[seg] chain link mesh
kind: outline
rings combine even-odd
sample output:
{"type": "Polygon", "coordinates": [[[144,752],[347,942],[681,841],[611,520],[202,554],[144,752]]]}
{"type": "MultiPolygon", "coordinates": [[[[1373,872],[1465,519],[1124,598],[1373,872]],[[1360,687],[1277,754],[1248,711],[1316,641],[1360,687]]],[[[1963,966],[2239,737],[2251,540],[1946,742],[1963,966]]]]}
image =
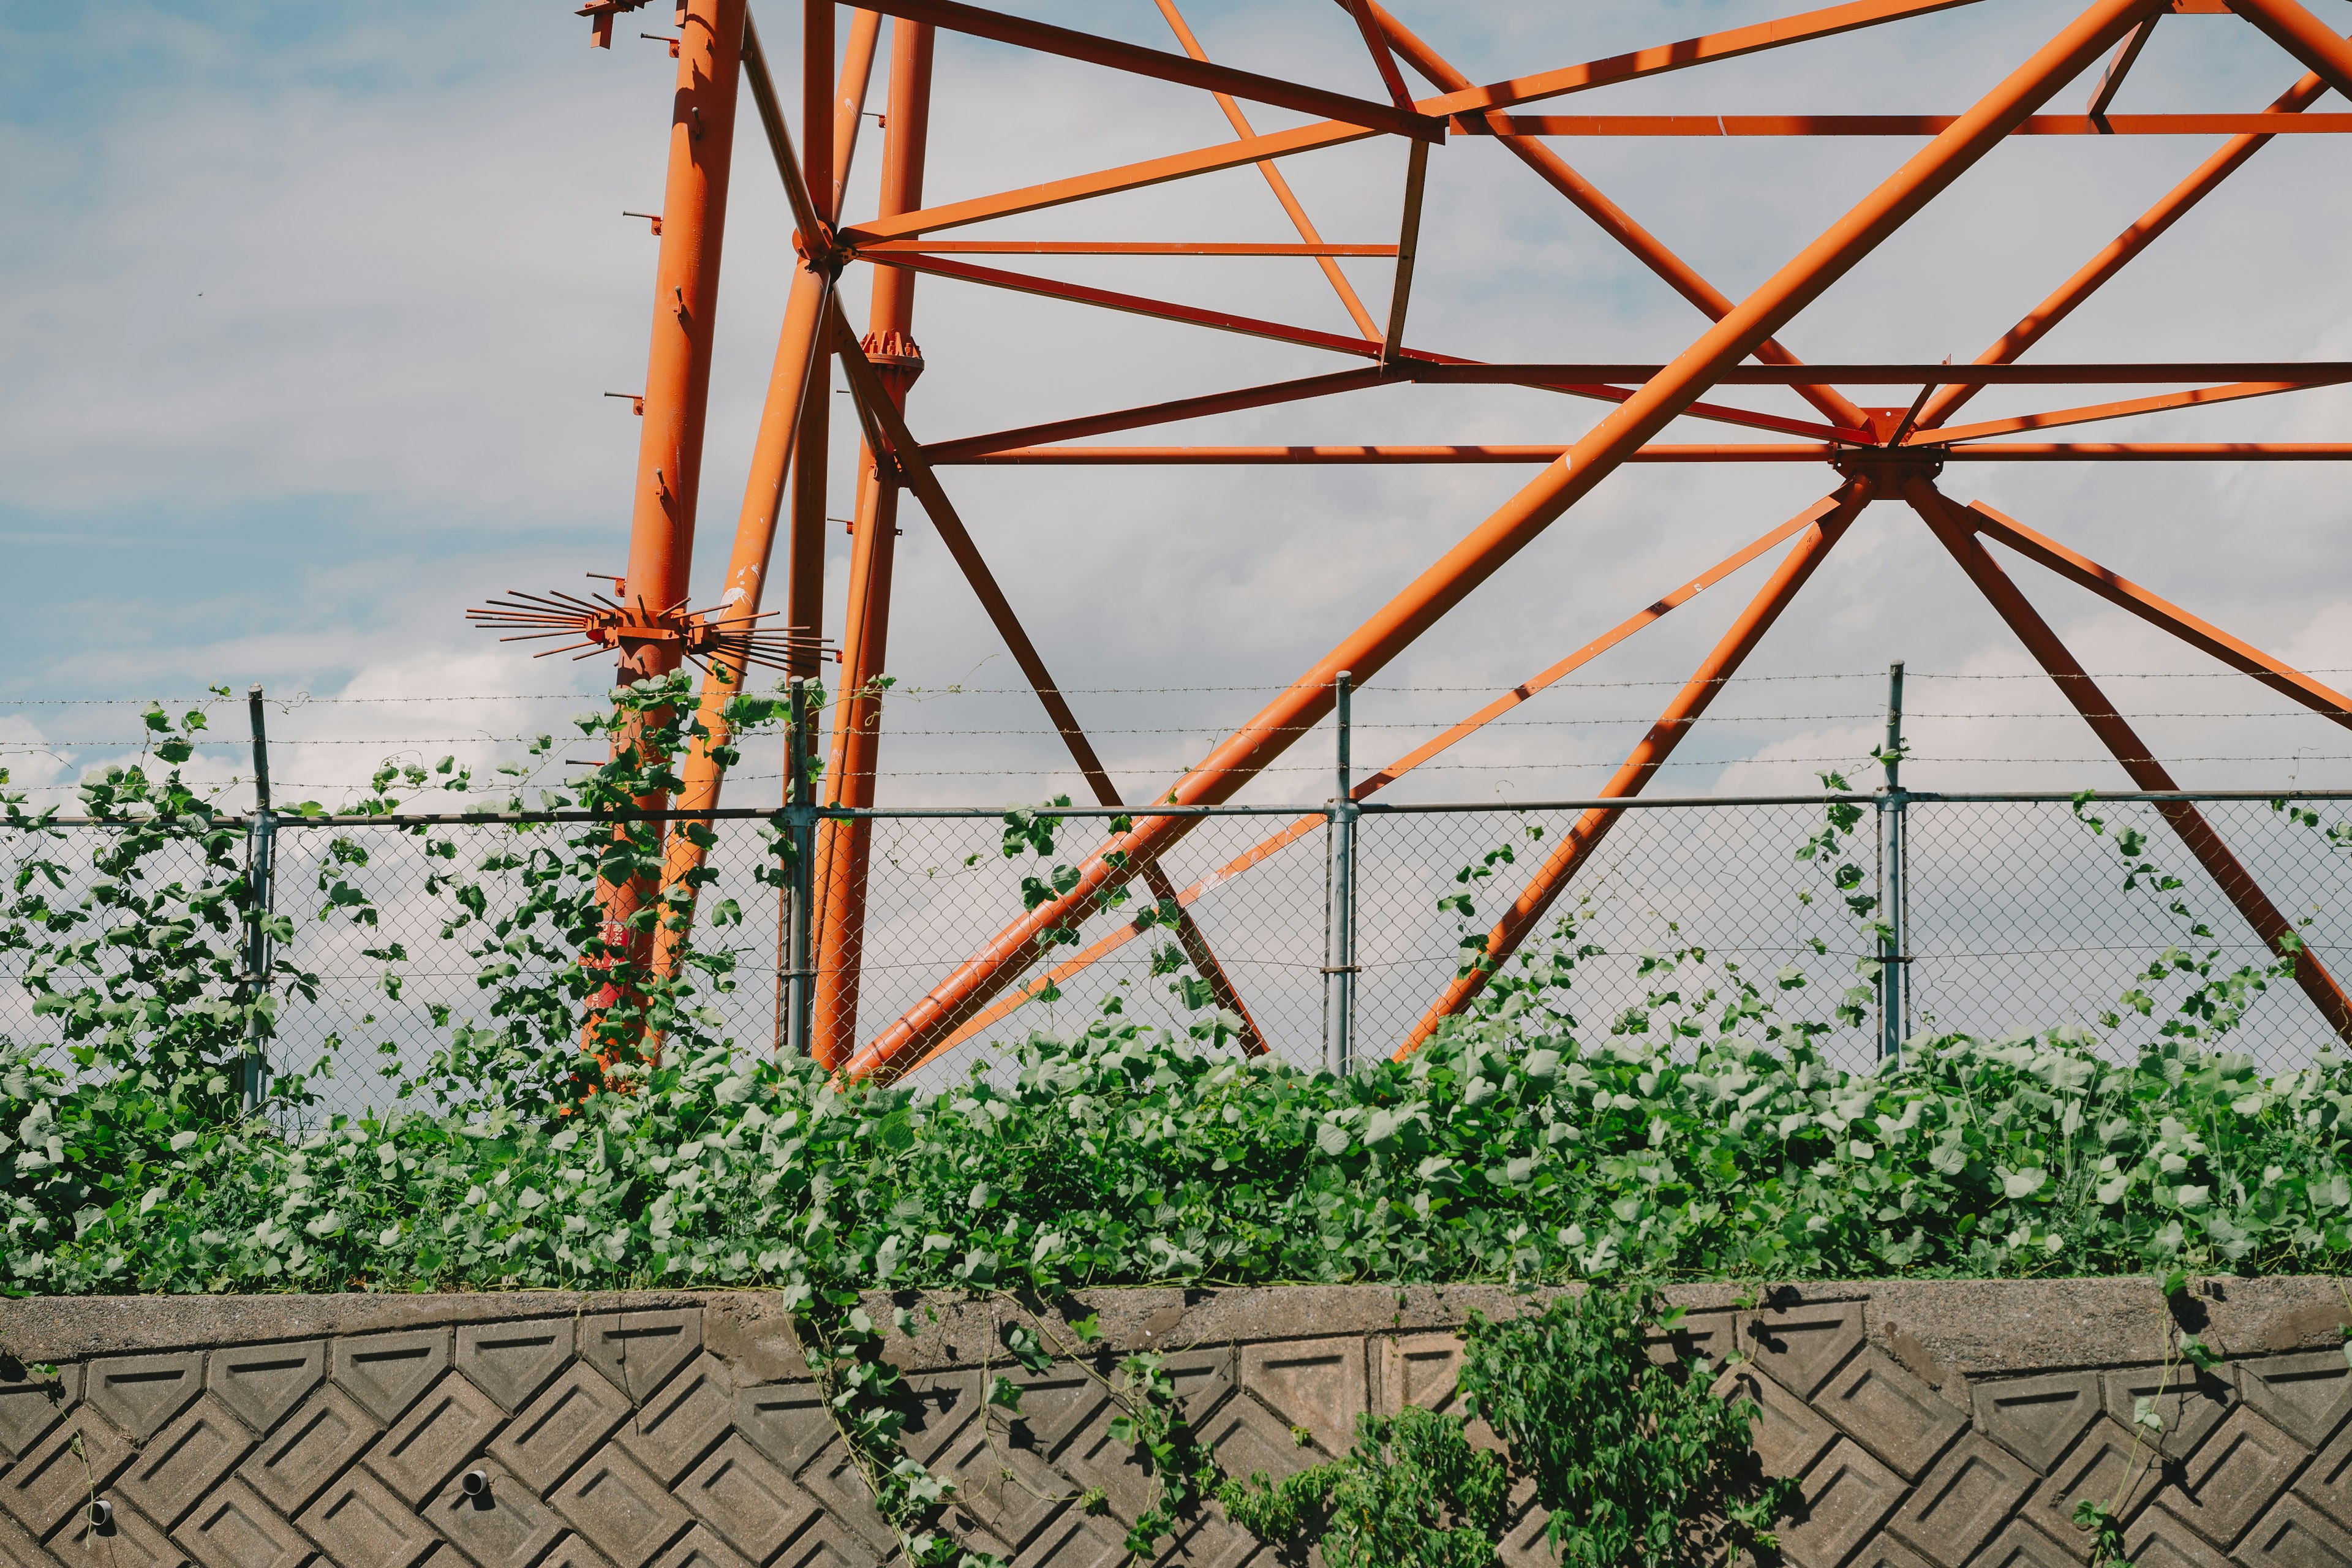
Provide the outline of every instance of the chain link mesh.
{"type": "MultiPolygon", "coordinates": [[[[2225,971],[2270,962],[2252,929],[2149,803],[2099,801],[2078,810],[2062,800],[1919,800],[1908,805],[1909,1029],[1996,1035],[2068,1025],[2087,1026],[2120,1052],[2152,1036],[2197,977],[2177,969],[2146,978],[2168,951],[2225,971]],[[2135,989],[2149,994],[2147,1016],[2118,1001],[2135,989]]],[[[1883,877],[1879,811],[1865,804],[1835,855],[1799,858],[1825,822],[1822,800],[1691,804],[1622,811],[1537,925],[1538,942],[1580,953],[1563,1006],[1588,1040],[1718,1010],[1742,976],[1760,988],[1780,1024],[1812,1026],[1825,1056],[1850,1068],[1875,1059],[1881,1026],[1874,988],[1841,1019],[1878,945],[1846,900],[1875,897],[1883,877]]],[[[285,996],[269,1057],[275,1072],[311,1072],[327,1111],[378,1107],[464,1023],[488,1024],[493,984],[551,979],[553,962],[480,951],[486,928],[522,896],[515,877],[481,874],[486,860],[551,848],[593,826],[577,824],[314,825],[287,820],[278,834],[275,906],[294,930],[281,954],[319,981],[316,1000],[285,996]],[[332,901],[339,881],[366,894],[373,924],[332,901]],[[457,924],[466,884],[482,889],[480,919],[457,924]]],[[[1357,826],[1355,1037],[1359,1057],[1384,1056],[1411,1036],[1467,957],[1462,945],[1537,884],[1582,811],[1489,808],[1370,813],[1357,826]]],[[[1202,816],[1160,863],[1268,1048],[1303,1066],[1324,1061],[1328,826],[1315,814],[1202,816]]],[[[1081,861],[1104,840],[1101,818],[1060,819],[1051,853],[1006,853],[999,815],[874,817],[862,937],[856,945],[858,1037],[887,1026],[1024,910],[1023,882],[1081,861]]],[[[1139,878],[1120,907],[1097,910],[1022,984],[1092,955],[1040,996],[1012,1005],[917,1073],[929,1085],[959,1073],[992,1043],[1080,1027],[1112,1006],[1138,1023],[1204,1032],[1218,1009],[1165,921],[1112,942],[1155,898],[1139,878]]],[[[764,820],[716,822],[698,942],[734,965],[701,987],[713,1030],[747,1052],[778,1048],[783,1006],[775,832],[764,820]]],[[[2327,970],[2352,972],[2352,863],[2339,804],[2215,800],[2198,806],[2327,970]]],[[[2326,1017],[2293,980],[2274,980],[2252,1002],[2231,1043],[2273,1071],[2303,1065],[2336,1037],[2326,1017]]],[[[36,860],[65,875],[50,903],[74,907],[101,892],[90,861],[103,826],[0,833],[0,864],[18,897],[36,860]]],[[[62,1050],[58,1020],[37,1015],[20,948],[0,980],[0,1037],[62,1050]]],[[[148,864],[152,882],[203,876],[197,848],[175,844],[148,864]]],[[[100,971],[136,960],[100,942],[81,961],[100,971]]]]}

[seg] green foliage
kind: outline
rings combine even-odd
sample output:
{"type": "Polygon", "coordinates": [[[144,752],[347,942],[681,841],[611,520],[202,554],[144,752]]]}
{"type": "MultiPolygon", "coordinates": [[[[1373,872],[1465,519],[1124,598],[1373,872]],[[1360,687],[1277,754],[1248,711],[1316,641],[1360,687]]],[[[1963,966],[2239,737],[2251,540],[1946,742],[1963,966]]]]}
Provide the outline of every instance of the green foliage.
{"type": "Polygon", "coordinates": [[[1272,1482],[1264,1472],[1220,1486],[1217,1495],[1231,1519],[1264,1541],[1283,1544],[1295,1561],[1310,1546],[1319,1546],[1326,1568],[1486,1568],[1496,1561],[1495,1542],[1504,1526],[1510,1479],[1500,1458],[1467,1443],[1463,1418],[1409,1406],[1389,1418],[1360,1415],[1357,1441],[1348,1456],[1272,1482]]]}
{"type": "Polygon", "coordinates": [[[1514,1469],[1534,1479],[1536,1500],[1551,1512],[1546,1537],[1572,1568],[1682,1568],[1695,1562],[1695,1529],[1709,1514],[1727,1522],[1727,1563],[1742,1548],[1777,1546],[1769,1528],[1795,1497],[1796,1482],[1763,1479],[1750,1452],[1751,1402],[1718,1399],[1709,1391],[1712,1366],[1698,1357],[1684,1367],[1661,1364],[1648,1355],[1648,1336],[1671,1327],[1681,1315],[1649,1289],[1597,1289],[1556,1298],[1545,1311],[1492,1323],[1473,1316],[1459,1378],[1466,1413],[1484,1417],[1508,1447],[1514,1469]]]}

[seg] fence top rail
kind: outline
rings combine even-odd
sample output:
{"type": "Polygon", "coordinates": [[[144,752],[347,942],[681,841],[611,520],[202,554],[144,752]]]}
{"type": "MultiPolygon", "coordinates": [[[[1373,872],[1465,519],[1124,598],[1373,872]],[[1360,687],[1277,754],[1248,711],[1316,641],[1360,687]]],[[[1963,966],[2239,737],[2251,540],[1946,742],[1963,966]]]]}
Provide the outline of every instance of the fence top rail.
{"type": "MultiPolygon", "coordinates": [[[[2168,791],[1884,791],[1766,795],[1596,797],[1570,799],[1422,803],[1358,802],[1355,809],[1363,816],[1520,814],[1540,812],[1844,805],[1879,807],[1898,795],[1906,805],[2352,801],[2352,789],[2221,789],[2168,791]]],[[[688,810],[593,812],[571,811],[320,815],[270,814],[269,822],[276,831],[306,828],[398,828],[463,826],[514,826],[726,820],[792,821],[795,807],[733,807],[688,810]]],[[[1015,809],[1038,816],[1065,819],[1163,816],[1232,817],[1330,815],[1332,801],[1302,804],[1186,805],[1007,805],[799,808],[813,820],[885,819],[998,820],[1015,809]]],[[[28,816],[0,821],[0,828],[126,827],[155,825],[163,816],[28,816]]],[[[200,819],[217,828],[249,828],[257,819],[251,815],[219,814],[200,819]]]]}

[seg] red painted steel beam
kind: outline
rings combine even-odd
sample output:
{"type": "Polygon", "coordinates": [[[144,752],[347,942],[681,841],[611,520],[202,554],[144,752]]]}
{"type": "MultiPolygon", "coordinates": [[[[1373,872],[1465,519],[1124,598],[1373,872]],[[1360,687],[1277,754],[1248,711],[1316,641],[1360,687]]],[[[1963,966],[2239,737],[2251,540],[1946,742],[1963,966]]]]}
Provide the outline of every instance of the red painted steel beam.
{"type": "MultiPolygon", "coordinates": [[[[1601,798],[1625,798],[1640,794],[1811,577],[1874,492],[1874,480],[1859,476],[1799,516],[1805,531],[1599,794],[1601,798]]],[[[1396,1060],[1411,1055],[1448,1018],[1465,1009],[1496,972],[1538,928],[1545,915],[1623,813],[1604,806],[1582,813],[1489,931],[1482,961],[1455,977],[1394,1051],[1396,1060]]]]}
{"type": "MultiPolygon", "coordinates": [[[[899,489],[895,462],[885,468],[883,453],[870,439],[860,471],[829,779],[831,804],[862,808],[875,803],[882,708],[877,682],[886,670],[899,489]]],[[[810,1049],[820,1065],[832,1068],[854,1045],[861,982],[872,822],[862,817],[821,823],[816,842],[816,973],[812,984],[810,1049]]],[[[879,206],[884,214],[919,205],[925,172],[935,37],[930,26],[903,18],[894,23],[879,206]]],[[[887,361],[887,400],[901,405],[923,366],[919,350],[911,335],[915,278],[901,270],[877,272],[869,307],[870,343],[859,358],[887,361]]]]}
{"type": "Polygon", "coordinates": [[[1429,142],[1444,140],[1443,117],[1323,89],[961,4],[958,0],[868,0],[871,8],[895,16],[1008,45],[1283,108],[1377,132],[1429,142]]]}
{"type": "Polygon", "coordinates": [[[1192,241],[1154,242],[1008,240],[919,241],[885,241],[861,247],[856,253],[865,258],[908,254],[988,254],[1333,258],[1339,257],[1391,258],[1399,254],[1396,245],[1312,243],[1240,243],[1192,241]]]}
{"type": "MultiPolygon", "coordinates": [[[[1222,311],[928,257],[901,255],[877,258],[884,268],[918,271],[1038,296],[1354,355],[1378,357],[1381,343],[1222,311]]],[[[1696,400],[1684,412],[1689,416],[1789,434],[1868,444],[1874,440],[1866,429],[1836,427],[1696,400]]],[[[1409,349],[1386,365],[1391,379],[1417,379],[1422,366],[1475,366],[1475,362],[1409,349]]],[[[1572,384],[1546,380],[1516,382],[1564,395],[1622,403],[1634,395],[1628,389],[1599,384],[1572,384]]]]}
{"type": "MultiPolygon", "coordinates": [[[[2269,142],[2268,132],[2239,135],[2214,153],[1979,356],[1979,365],[2015,362],[2269,142]]],[[[1917,423],[1931,426],[1944,423],[1976,394],[1973,385],[1947,384],[1926,404],[1917,423]]],[[[2274,112],[2301,113],[2326,90],[2326,84],[2315,73],[2298,81],[2269,107],[2274,112]]]]}
{"type": "MultiPolygon", "coordinates": [[[[1216,749],[1171,791],[1173,804],[1212,803],[1228,798],[1330,709],[1333,678],[1343,669],[1366,681],[1687,408],[1723,372],[1736,365],[2003,140],[2006,132],[2161,4],[2163,0],[2096,0],[1994,89],[1957,125],[1923,149],[1700,338],[1664,373],[1607,415],[1590,433],[1216,749]]],[[[1146,816],[1084,867],[1075,888],[1008,927],[859,1051],[845,1070],[850,1078],[893,1073],[973,1016],[1041,954],[1047,933],[1086,917],[1106,897],[1181,838],[1195,819],[1146,816]]]]}
{"type": "Polygon", "coordinates": [[[2231,8],[2262,31],[2347,99],[2352,99],[2352,42],[2347,42],[2296,0],[2227,0],[2231,8]]]}
{"type": "Polygon", "coordinates": [[[1051,422],[939,443],[925,448],[927,458],[935,464],[962,463],[984,453],[1303,400],[1387,384],[1391,379],[1378,366],[1051,422]]]}
{"type": "MultiPolygon", "coordinates": [[[[1504,137],[1504,145],[1618,243],[1710,319],[1720,320],[1733,302],[1577,171],[1540,142],[1526,137],[1504,137]]],[[[1434,85],[1450,92],[1468,89],[1470,82],[1435,51],[1372,0],[1365,5],[1389,41],[1412,67],[1434,85]]],[[[1867,420],[1860,408],[1831,386],[1801,387],[1801,395],[1843,429],[1867,429],[1867,420]]],[[[1794,364],[1797,357],[1774,340],[1768,340],[1755,353],[1767,362],[1794,364]]]]}
{"type": "MultiPolygon", "coordinates": [[[[1492,109],[1630,80],[1975,3],[1971,0],[1856,0],[1851,3],[1506,82],[1471,88],[1416,102],[1423,113],[1451,115],[1492,109]]],[[[1377,133],[1355,123],[1326,121],[880,219],[845,233],[853,243],[924,233],[1358,141],[1377,133]]]]}
{"type": "MultiPolygon", "coordinates": [[[[833,315],[835,342],[862,409],[878,426],[895,459],[899,478],[915,494],[1043,706],[1099,805],[1117,807],[1124,803],[1075,714],[904,421],[900,410],[836,308],[833,315]]],[[[1249,1054],[1264,1054],[1268,1047],[1251,1013],[1192,918],[1181,912],[1176,921],[1178,940],[1221,1005],[1242,1019],[1241,1038],[1249,1054]]],[[[1176,898],[1177,889],[1157,864],[1145,868],[1146,882],[1155,900],[1176,898]]]]}
{"type": "Polygon", "coordinates": [[[2059,542],[2000,512],[1979,500],[1964,510],[1948,509],[1947,515],[2004,544],[2101,597],[2336,722],[2352,729],[2352,700],[2059,542]]]}
{"type": "Polygon", "coordinates": [[[803,163],[793,151],[782,108],[751,16],[746,14],[742,38],[741,59],[746,81],[752,90],[753,100],[795,221],[795,245],[814,255],[828,247],[830,226],[823,216],[813,193],[823,186],[809,184],[803,163]]]}
{"type": "MultiPolygon", "coordinates": [[[[1583,646],[1568,657],[1507,691],[1466,718],[1353,785],[1349,798],[1362,802],[1445,752],[1813,523],[1810,510],[1778,527],[1583,646]]],[[[1039,980],[1022,984],[931,1049],[911,1071],[982,1033],[1012,1012],[1126,945],[1146,929],[1131,921],[1094,942],[1039,980]]],[[[1320,812],[1302,816],[1174,896],[1183,907],[1266,860],[1282,848],[1325,825],[1328,818],[1320,812]]]]}
{"type": "MultiPolygon", "coordinates": [[[[1275,161],[1264,160],[1255,165],[1305,244],[1321,244],[1321,237],[1275,161]]],[[[1328,257],[1318,258],[1318,267],[1361,335],[1377,342],[1381,333],[1342,269],[1328,257]]],[[[1172,0],[1154,0],[1188,57],[1206,62],[1207,55],[1172,0]]],[[[1256,133],[1253,125],[1230,94],[1213,95],[1237,135],[1247,139],[1256,133]]]]}
{"type": "MultiPolygon", "coordinates": [[[[933,463],[978,466],[1085,466],[1481,463],[1533,465],[1553,462],[1572,449],[1565,444],[1354,445],[1149,447],[1019,447],[967,452],[929,448],[933,463]]],[[[1935,461],[2271,461],[2352,459],[2352,443],[2063,443],[1988,442],[1920,450],[1918,457],[1935,461]]],[[[1814,443],[1779,444],[1646,444],[1624,460],[1636,463],[1814,462],[1857,456],[1856,447],[1814,443]]]]}
{"type": "Polygon", "coordinates": [[[1412,100],[1393,58],[1366,0],[1344,0],[1348,7],[1392,102],[1402,109],[1412,108],[1412,100]]]}
{"type": "Polygon", "coordinates": [[[2329,383],[2262,381],[2242,383],[2006,417],[1976,423],[1914,432],[1904,444],[1916,446],[1964,441],[2009,433],[2050,429],[2174,409],[2280,395],[2329,383]]]}
{"type": "MultiPolygon", "coordinates": [[[[1974,520],[1939,493],[1926,478],[1914,476],[1903,484],[1903,495],[2119,763],[2138,790],[2169,792],[2179,788],[2170,775],[1978,539],[1974,520]]],[[[2167,801],[2156,805],[2182,842],[2272,952],[2284,956],[2294,930],[2200,812],[2187,801],[2167,801]]],[[[2296,982],[2338,1035],[2352,1040],[2352,1005],[2317,958],[2305,950],[2294,953],[2296,982]]]]}
{"type": "MultiPolygon", "coordinates": [[[[2330,385],[2352,380],[2352,361],[2221,361],[1949,365],[1928,363],[1822,363],[1793,365],[1744,364],[1729,368],[1718,378],[1717,385],[1791,385],[1816,379],[1828,384],[1867,385],[1970,384],[2117,384],[2266,380],[2294,385],[2330,385]]],[[[1664,367],[1655,363],[1527,363],[1446,361],[1414,369],[1413,378],[1424,382],[1534,384],[1642,382],[1656,376],[1664,367]]]]}
{"type": "MultiPolygon", "coordinates": [[[[1957,117],[1945,115],[1875,114],[1766,115],[1622,114],[1563,116],[1495,115],[1473,124],[1472,134],[1590,138],[1928,137],[1948,129],[1957,117]]],[[[2244,113],[2157,113],[2114,115],[2038,115],[2021,123],[2012,136],[2311,134],[2337,134],[2352,132],[2352,114],[2298,115],[2279,110],[2244,113]]]]}

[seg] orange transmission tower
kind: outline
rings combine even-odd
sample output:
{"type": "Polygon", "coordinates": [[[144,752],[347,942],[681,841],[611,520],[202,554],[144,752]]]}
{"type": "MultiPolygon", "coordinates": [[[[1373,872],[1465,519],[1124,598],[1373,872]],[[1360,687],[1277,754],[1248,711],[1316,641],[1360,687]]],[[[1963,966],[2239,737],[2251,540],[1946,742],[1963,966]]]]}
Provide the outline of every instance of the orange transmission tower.
{"type": "MultiPolygon", "coordinates": [[[[798,143],[745,0],[684,0],[643,441],[625,584],[610,601],[531,601],[540,620],[619,652],[625,679],[704,662],[706,728],[754,662],[814,675],[826,639],[821,617],[829,362],[837,358],[864,433],[829,803],[869,805],[882,716],[865,688],[883,668],[898,500],[910,491],[962,572],[1102,805],[1119,801],[1087,738],[956,511],[940,475],[955,466],[1506,463],[1539,472],[1153,802],[1206,805],[1226,801],[1331,709],[1338,675],[1365,682],[1624,463],[1819,463],[1831,472],[1822,501],[1353,788],[1362,799],[1742,565],[1793,538],[1777,569],[1618,770],[1601,798],[1638,794],[1866,506],[1882,500],[1916,513],[2142,789],[2171,790],[2172,779],[2014,584],[1992,544],[2062,576],[2338,723],[2352,726],[2347,698],[2019,521],[1948,498],[1937,481],[1953,463],[2346,460],[2352,443],[2057,442],[2021,438],[2119,417],[2352,382],[2352,362],[2029,363],[2028,352],[2278,135],[2347,133],[2352,114],[2312,110],[2330,89],[2352,100],[2352,43],[2301,0],[2103,0],[2050,7],[2049,35],[1975,103],[1922,114],[1547,114],[1522,106],[1970,6],[1977,0],[1857,0],[1479,86],[1372,0],[1336,0],[1334,74],[1358,73],[1363,90],[1345,93],[1212,62],[1172,0],[1155,0],[1179,49],[1159,50],[950,0],[874,0],[842,21],[830,0],[802,0],[798,143]],[[1804,363],[1779,337],[1802,310],[2009,137],[2220,136],[2220,149],[1969,364],[1804,363]],[[1431,150],[1472,138],[1498,143],[1698,310],[1706,328],[1664,363],[1494,363],[1408,345],[1404,338],[1431,150]],[[1355,369],[929,443],[910,434],[909,392],[923,363],[912,331],[918,274],[1348,355],[1355,369]],[[923,205],[936,37],[943,30],[1209,92],[1235,132],[1213,145],[992,194],[923,205]],[[1905,137],[1925,144],[1743,300],[1717,289],[1559,152],[1596,137],[1905,137]],[[737,73],[752,96],[796,223],[796,267],[720,603],[685,608],[737,73]],[[1590,434],[1560,445],[1109,446],[1072,442],[1211,415],[1332,396],[1399,383],[1509,384],[1612,405],[1590,434]],[[1320,268],[1357,331],[1350,336],[1004,268],[975,257],[1297,256],[1320,268]],[[992,237],[978,225],[1247,165],[1258,170],[1299,237],[1296,243],[1126,242],[992,237]],[[2119,88],[2160,20],[2194,14],[2256,28],[2305,72],[2267,106],[2229,113],[2110,113],[2119,88]],[[1407,152],[1395,244],[1327,243],[1283,174],[1284,160],[1387,136],[1407,152]],[[879,210],[856,216],[841,207],[884,19],[891,21],[879,210]],[[1962,406],[1987,385],[2098,388],[2095,401],[1965,423],[1962,406]],[[859,263],[877,268],[868,332],[854,331],[836,300],[835,280],[859,263]],[[761,604],[780,524],[786,534],[785,626],[767,630],[761,604]],[[1385,312],[1358,297],[1338,259],[1391,260],[1385,312]],[[1699,446],[1655,439],[1684,417],[1741,427],[1746,442],[1699,446]],[[1756,410],[1740,388],[1791,388],[1816,418],[1756,410]],[[1243,106],[1272,105],[1312,122],[1260,133],[1243,106]],[[2055,100],[2085,79],[2094,89],[2075,114],[2055,100]]],[[[1320,818],[1295,823],[1202,882],[1178,890],[1160,861],[1200,819],[1144,808],[1117,821],[1067,889],[978,945],[909,1009],[880,1020],[858,1017],[867,823],[830,820],[819,845],[815,1055],[847,1077],[898,1077],[1139,933],[1131,924],[1031,978],[1056,938],[1140,879],[1162,910],[1259,862],[1320,818]]],[[[2296,951],[2290,924],[2192,804],[2160,806],[2183,845],[2274,951],[2296,951]]],[[[1564,836],[1488,936],[1497,962],[1526,940],[1622,814],[1600,807],[1564,836]]],[[[2352,1039],[2352,1002],[2315,957],[2297,952],[2298,982],[2337,1032],[2352,1039]]],[[[1178,929],[1188,954],[1262,1050],[1246,1004],[1187,914],[1178,929]]],[[[682,808],[715,807],[723,778],[713,739],[684,760],[682,808]]],[[[1400,1055],[1473,999],[1477,972],[1435,994],[1400,1055]]],[[[675,837],[662,895],[689,908],[699,848],[675,837]]],[[[596,0],[582,8],[599,47],[644,0],[596,0]]],[[[653,892],[606,889],[620,917],[653,892]]]]}

